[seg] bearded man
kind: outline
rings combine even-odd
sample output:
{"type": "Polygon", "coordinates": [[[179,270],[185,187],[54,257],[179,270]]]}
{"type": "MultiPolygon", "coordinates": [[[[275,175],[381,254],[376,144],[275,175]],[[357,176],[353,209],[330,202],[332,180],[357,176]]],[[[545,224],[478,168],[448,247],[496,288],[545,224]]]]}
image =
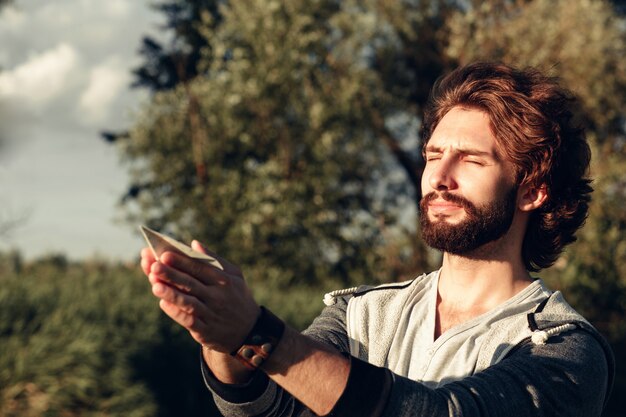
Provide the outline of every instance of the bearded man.
{"type": "MultiPolygon", "coordinates": [[[[441,269],[402,283],[337,291],[326,296],[328,306],[302,335],[255,302],[238,269],[220,258],[224,271],[167,251],[157,259],[146,248],[142,253],[142,266],[165,313],[188,330],[202,346],[202,373],[220,411],[226,416],[298,416],[321,415],[370,417],[391,416],[600,416],[609,395],[614,373],[613,355],[601,335],[562,298],[529,273],[551,266],[585,221],[592,189],[587,174],[591,155],[583,131],[572,123],[573,97],[553,80],[532,69],[518,70],[501,64],[478,63],[457,69],[435,85],[423,119],[422,134],[425,161],[420,208],[421,233],[426,243],[444,252],[441,269]]],[[[197,241],[193,243],[194,250],[207,252],[197,241]]]]}

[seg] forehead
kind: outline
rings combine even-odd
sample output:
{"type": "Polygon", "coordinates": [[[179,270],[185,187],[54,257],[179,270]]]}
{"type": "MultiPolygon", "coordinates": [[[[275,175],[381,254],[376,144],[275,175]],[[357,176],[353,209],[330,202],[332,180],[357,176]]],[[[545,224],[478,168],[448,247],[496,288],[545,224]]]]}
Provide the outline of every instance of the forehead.
{"type": "Polygon", "coordinates": [[[491,154],[495,157],[498,156],[496,139],[492,131],[488,114],[482,110],[458,107],[454,107],[444,115],[433,132],[425,150],[433,149],[450,150],[464,151],[462,150],[470,149],[491,154]]]}

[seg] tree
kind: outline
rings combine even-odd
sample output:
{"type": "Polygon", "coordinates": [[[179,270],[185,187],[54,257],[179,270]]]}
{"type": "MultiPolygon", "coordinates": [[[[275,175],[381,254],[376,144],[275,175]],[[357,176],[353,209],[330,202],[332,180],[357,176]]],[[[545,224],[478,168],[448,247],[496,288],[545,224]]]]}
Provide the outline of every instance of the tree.
{"type": "Polygon", "coordinates": [[[198,65],[204,51],[208,46],[206,38],[199,32],[202,16],[206,14],[211,16],[213,27],[217,26],[221,20],[218,9],[220,1],[214,0],[189,1],[179,0],[171,0],[158,3],[152,7],[166,15],[166,20],[163,29],[171,33],[172,39],[170,45],[166,45],[149,36],[143,37],[140,55],[144,58],[145,62],[133,71],[135,76],[134,86],[146,88],[154,92],[172,89],[182,82],[186,82],[198,75],[198,65]]]}
{"type": "MultiPolygon", "coordinates": [[[[263,297],[273,297],[274,289],[323,284],[328,287],[389,280],[393,266],[406,264],[387,256],[389,242],[412,249],[412,245],[397,243],[413,234],[396,220],[408,200],[404,178],[394,179],[389,176],[392,159],[373,131],[387,128],[382,115],[372,111],[393,100],[369,66],[369,59],[354,60],[354,48],[367,52],[368,44],[356,32],[333,39],[354,16],[332,1],[275,3],[269,7],[265,1],[233,1],[221,9],[222,24],[216,27],[210,14],[205,15],[202,27],[209,48],[200,63],[203,75],[178,85],[174,90],[157,92],[126,140],[119,142],[123,153],[133,164],[133,189],[138,190],[128,202],[139,209],[136,216],[156,228],[169,231],[185,239],[198,237],[227,257],[242,265],[263,297]]],[[[384,35],[364,11],[356,15],[371,37],[384,35]]],[[[301,307],[294,305],[293,319],[304,325],[301,315],[301,307]]],[[[308,301],[309,293],[304,290],[299,295],[308,301]]],[[[320,305],[308,303],[315,312],[320,305]]]]}
{"type": "MultiPolygon", "coordinates": [[[[335,11],[325,15],[328,21],[312,16],[318,25],[328,25],[326,44],[329,54],[325,64],[329,71],[325,76],[350,72],[346,77],[355,81],[352,85],[366,101],[358,108],[364,113],[360,118],[360,130],[382,142],[387,163],[386,171],[395,172],[396,180],[387,182],[389,189],[383,200],[403,200],[400,204],[415,212],[415,200],[419,198],[419,181],[423,164],[416,135],[417,115],[426,99],[429,87],[442,70],[440,33],[434,28],[441,27],[448,6],[435,1],[418,1],[398,3],[393,1],[341,2],[313,2],[317,8],[332,7],[335,11]],[[354,56],[362,57],[357,63],[352,63],[354,56]]],[[[223,60],[233,61],[232,51],[227,44],[236,39],[219,40],[228,30],[216,30],[225,20],[218,9],[210,9],[200,13],[186,13],[191,19],[169,18],[170,22],[180,22],[168,26],[188,28],[180,33],[199,33],[201,27],[205,34],[204,40],[183,36],[172,53],[163,53],[163,48],[145,48],[153,41],[144,41],[144,51],[156,51],[156,55],[143,53],[148,59],[143,67],[152,69],[137,71],[137,85],[150,87],[153,91],[167,90],[176,79],[172,74],[172,65],[154,65],[163,62],[170,63],[190,48],[203,51],[203,60],[196,62],[204,68],[186,71],[188,78],[177,80],[189,98],[188,115],[193,148],[198,149],[203,136],[196,96],[188,93],[191,77],[213,71],[225,71],[213,67],[210,62],[216,58],[219,66],[223,60]],[[214,43],[225,45],[220,55],[213,53],[214,43]],[[161,79],[173,81],[157,83],[161,79]]],[[[391,274],[397,276],[423,269],[426,263],[424,249],[414,236],[416,228],[414,220],[403,233],[405,243],[387,246],[386,256],[393,265],[391,274]],[[389,256],[400,252],[403,256],[389,256]]],[[[148,192],[147,182],[136,180],[129,188],[125,201],[138,200],[139,193],[148,192]]],[[[256,39],[247,40],[252,44],[262,39],[273,45],[279,45],[281,33],[272,31],[256,39]]],[[[226,23],[232,27],[244,22],[258,22],[263,14],[257,14],[226,23]]],[[[205,165],[196,149],[193,158],[197,173],[201,176],[205,165]]],[[[261,5],[235,1],[226,8],[249,7],[254,10],[261,5]]],[[[178,10],[189,9],[193,2],[184,7],[181,1],[175,3],[178,10]]],[[[116,140],[120,135],[105,134],[109,140],[116,140]]],[[[307,13],[297,5],[296,13],[307,13]]],[[[390,227],[388,234],[396,233],[390,227]]],[[[258,61],[262,56],[252,58],[258,61]]]]}
{"type": "MultiPolygon", "coordinates": [[[[399,227],[397,208],[404,191],[398,192],[401,182],[380,182],[388,178],[390,157],[372,131],[372,103],[392,101],[366,60],[353,60],[352,48],[360,39],[347,36],[333,37],[350,16],[336,1],[294,1],[285,3],[248,0],[233,1],[219,10],[224,22],[216,27],[210,14],[205,14],[202,29],[208,44],[207,53],[200,62],[204,74],[170,91],[157,92],[126,140],[119,142],[123,153],[133,164],[133,181],[138,192],[130,204],[137,203],[138,216],[150,225],[188,239],[192,236],[202,239],[213,248],[244,267],[258,291],[312,285],[340,286],[391,279],[385,260],[386,242],[408,237],[411,233],[399,227]]],[[[376,25],[361,15],[362,25],[369,25],[375,35],[376,25]]]]}

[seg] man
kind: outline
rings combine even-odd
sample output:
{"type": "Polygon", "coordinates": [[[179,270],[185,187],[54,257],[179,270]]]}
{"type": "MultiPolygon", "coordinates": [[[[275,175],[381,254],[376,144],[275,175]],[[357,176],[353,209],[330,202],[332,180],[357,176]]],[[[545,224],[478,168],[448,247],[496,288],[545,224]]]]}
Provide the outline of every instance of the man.
{"type": "MultiPolygon", "coordinates": [[[[164,312],[184,327],[203,345],[202,372],[220,410],[227,416],[299,416],[331,414],[337,416],[422,416],[537,415],[600,416],[612,385],[614,363],[609,347],[595,329],[566,303],[559,292],[551,292],[528,272],[551,266],[585,220],[591,190],[587,176],[590,154],[583,132],[572,125],[571,98],[552,80],[533,70],[520,71],[500,64],[478,63],[454,71],[435,85],[422,125],[426,165],[422,179],[421,224],[424,241],[444,253],[441,269],[403,283],[331,293],[325,310],[302,335],[256,304],[238,269],[222,260],[224,271],[166,252],[158,261],[144,248],[141,263],[164,312]]],[[[198,242],[191,243],[195,250],[207,252],[198,242]]]]}

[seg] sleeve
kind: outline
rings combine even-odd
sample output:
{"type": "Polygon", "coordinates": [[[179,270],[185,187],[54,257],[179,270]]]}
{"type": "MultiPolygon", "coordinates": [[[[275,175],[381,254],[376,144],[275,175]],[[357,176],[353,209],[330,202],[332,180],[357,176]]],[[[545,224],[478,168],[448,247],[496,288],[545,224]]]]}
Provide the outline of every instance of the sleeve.
{"type": "MultiPolygon", "coordinates": [[[[383,417],[452,416],[466,417],[483,416],[552,416],[561,415],[587,417],[600,416],[610,388],[608,382],[609,368],[607,355],[593,335],[583,330],[577,330],[553,339],[545,345],[524,344],[509,357],[481,372],[435,389],[430,389],[419,383],[397,375],[392,375],[391,389],[387,399],[380,398],[381,403],[386,403],[381,414],[362,413],[357,415],[383,417]]],[[[359,401],[353,399],[357,392],[364,390],[365,381],[360,381],[350,375],[348,386],[332,412],[336,416],[351,416],[350,411],[358,407],[359,401]]],[[[361,367],[374,367],[369,364],[361,364],[361,367]]],[[[359,367],[355,367],[355,372],[363,372],[359,367]]]]}
{"type": "MultiPolygon", "coordinates": [[[[223,416],[234,417],[256,416],[261,417],[302,417],[315,415],[310,410],[272,381],[263,372],[257,371],[248,383],[235,385],[223,384],[215,378],[205,363],[201,358],[202,373],[205,384],[213,396],[216,406],[223,416]]],[[[303,333],[321,342],[331,345],[341,352],[347,354],[349,347],[346,328],[346,321],[347,297],[337,298],[336,304],[324,308],[322,312],[303,333]]]]}

